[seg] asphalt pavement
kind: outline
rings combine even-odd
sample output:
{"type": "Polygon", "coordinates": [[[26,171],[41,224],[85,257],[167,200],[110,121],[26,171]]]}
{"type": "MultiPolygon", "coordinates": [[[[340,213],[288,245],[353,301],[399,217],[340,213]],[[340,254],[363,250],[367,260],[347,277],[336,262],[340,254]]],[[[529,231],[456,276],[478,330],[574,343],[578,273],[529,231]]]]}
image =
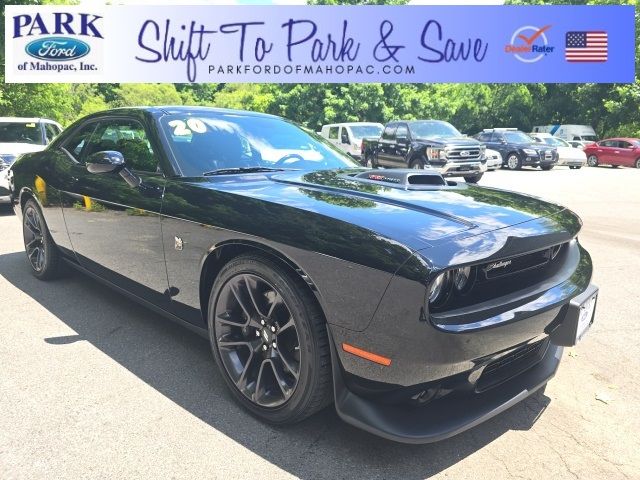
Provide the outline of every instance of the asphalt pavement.
{"type": "Polygon", "coordinates": [[[409,446],[382,440],[344,424],[331,407],[292,428],[271,428],[248,415],[233,402],[213,362],[207,341],[77,273],[46,284],[29,275],[18,220],[7,210],[0,212],[0,479],[161,478],[208,478],[401,479],[445,478],[468,479],[601,479],[640,478],[640,279],[640,170],[604,167],[575,170],[559,167],[551,171],[487,172],[481,184],[529,193],[567,205],[581,216],[585,224],[579,239],[592,255],[595,265],[594,281],[601,289],[595,323],[578,347],[567,349],[558,373],[546,389],[491,420],[452,439],[429,445],[409,446]]]}

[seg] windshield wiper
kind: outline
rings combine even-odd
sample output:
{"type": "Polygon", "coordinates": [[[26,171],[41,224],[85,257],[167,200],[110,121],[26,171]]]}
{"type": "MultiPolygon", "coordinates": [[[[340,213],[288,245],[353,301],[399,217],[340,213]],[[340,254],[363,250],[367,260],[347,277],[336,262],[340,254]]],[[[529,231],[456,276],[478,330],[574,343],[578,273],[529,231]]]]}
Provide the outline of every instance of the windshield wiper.
{"type": "Polygon", "coordinates": [[[203,173],[203,176],[225,175],[234,174],[245,173],[268,172],[275,172],[280,171],[291,170],[291,169],[268,167],[262,167],[257,166],[253,167],[246,167],[224,168],[214,170],[203,173]]]}

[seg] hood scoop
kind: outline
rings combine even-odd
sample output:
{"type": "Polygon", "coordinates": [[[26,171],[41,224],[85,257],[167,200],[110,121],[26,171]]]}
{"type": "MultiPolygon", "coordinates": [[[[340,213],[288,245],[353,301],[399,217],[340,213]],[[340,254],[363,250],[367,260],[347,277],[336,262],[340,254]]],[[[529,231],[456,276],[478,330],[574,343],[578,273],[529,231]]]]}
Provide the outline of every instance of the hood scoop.
{"type": "Polygon", "coordinates": [[[422,190],[437,187],[447,186],[447,183],[442,175],[433,169],[418,170],[412,169],[376,169],[354,174],[349,176],[352,180],[356,180],[365,183],[382,184],[388,187],[406,190],[422,190]]]}

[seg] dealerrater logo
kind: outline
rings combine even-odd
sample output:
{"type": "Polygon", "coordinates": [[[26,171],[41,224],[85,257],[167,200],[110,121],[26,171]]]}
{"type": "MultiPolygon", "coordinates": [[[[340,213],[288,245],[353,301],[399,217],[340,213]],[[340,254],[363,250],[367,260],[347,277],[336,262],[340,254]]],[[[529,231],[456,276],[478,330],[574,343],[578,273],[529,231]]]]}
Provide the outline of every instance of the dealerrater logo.
{"type": "Polygon", "coordinates": [[[509,44],[505,45],[505,52],[513,55],[520,61],[526,63],[533,63],[539,61],[547,55],[554,52],[555,47],[549,44],[548,38],[546,34],[552,25],[548,25],[541,28],[533,26],[522,26],[513,33],[509,44]]]}
{"type": "Polygon", "coordinates": [[[52,12],[51,14],[43,13],[17,15],[13,17],[13,39],[24,39],[28,42],[24,47],[24,52],[34,60],[24,61],[17,65],[18,70],[25,71],[42,71],[61,72],[65,71],[82,72],[94,72],[98,70],[97,65],[87,60],[75,62],[88,56],[92,50],[89,42],[104,38],[100,30],[101,15],[82,13],[76,14],[65,12],[52,12]]]}

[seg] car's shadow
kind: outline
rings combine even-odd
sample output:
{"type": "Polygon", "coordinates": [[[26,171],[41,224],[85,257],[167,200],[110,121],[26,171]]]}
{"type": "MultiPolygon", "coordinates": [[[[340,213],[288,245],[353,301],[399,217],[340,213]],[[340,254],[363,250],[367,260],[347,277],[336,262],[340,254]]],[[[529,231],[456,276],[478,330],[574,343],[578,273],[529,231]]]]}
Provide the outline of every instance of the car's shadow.
{"type": "Polygon", "coordinates": [[[41,305],[76,332],[72,335],[41,339],[45,342],[62,347],[71,343],[82,341],[89,342],[160,393],[213,428],[275,465],[300,478],[348,477],[357,478],[424,478],[429,477],[464,459],[509,430],[528,430],[550,402],[542,391],[495,418],[452,439],[429,445],[402,445],[378,438],[344,424],[331,407],[296,425],[283,428],[270,427],[252,417],[233,402],[213,361],[207,341],[106,288],[97,282],[74,272],[59,280],[43,284],[29,273],[24,252],[0,255],[0,275],[41,305]]]}

